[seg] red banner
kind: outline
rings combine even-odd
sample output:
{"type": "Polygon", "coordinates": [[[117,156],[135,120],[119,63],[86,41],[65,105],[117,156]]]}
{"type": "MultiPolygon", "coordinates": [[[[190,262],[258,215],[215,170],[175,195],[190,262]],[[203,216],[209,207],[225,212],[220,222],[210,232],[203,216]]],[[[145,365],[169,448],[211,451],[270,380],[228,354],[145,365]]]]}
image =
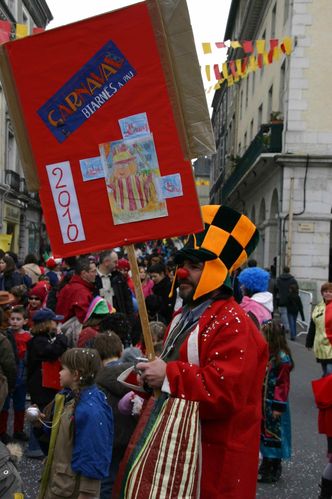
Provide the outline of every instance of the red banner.
{"type": "Polygon", "coordinates": [[[40,183],[40,196],[54,256],[65,256],[90,252],[145,240],[172,236],[201,230],[202,226],[200,211],[190,162],[184,159],[154,32],[146,3],[140,3],[133,6],[6,44],[4,48],[16,89],[16,98],[23,113],[25,130],[37,166],[40,183]]]}

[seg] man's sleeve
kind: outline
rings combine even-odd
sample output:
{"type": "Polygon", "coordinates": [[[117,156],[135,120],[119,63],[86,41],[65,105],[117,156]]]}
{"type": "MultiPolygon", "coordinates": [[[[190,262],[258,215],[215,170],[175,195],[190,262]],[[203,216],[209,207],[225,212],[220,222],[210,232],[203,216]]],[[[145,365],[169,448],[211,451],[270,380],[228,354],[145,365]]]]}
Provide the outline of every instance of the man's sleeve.
{"type": "Polygon", "coordinates": [[[15,387],[17,372],[15,357],[12,347],[9,340],[5,337],[3,337],[0,346],[0,367],[4,375],[6,376],[8,385],[8,390],[11,391],[15,387]]]}
{"type": "Polygon", "coordinates": [[[167,364],[165,385],[169,384],[169,390],[172,395],[179,398],[200,402],[200,413],[202,419],[213,419],[217,417],[222,417],[238,410],[246,405],[248,397],[255,383],[255,379],[259,377],[263,380],[268,356],[266,343],[248,323],[249,319],[244,318],[240,323],[231,318],[227,324],[217,326],[213,333],[206,334],[203,330],[201,334],[201,341],[200,366],[180,361],[174,361],[167,364]]]}
{"type": "Polygon", "coordinates": [[[91,296],[87,294],[82,293],[78,295],[76,300],[72,308],[73,310],[75,315],[80,323],[83,324],[84,320],[90,304],[92,300],[91,296]]]}

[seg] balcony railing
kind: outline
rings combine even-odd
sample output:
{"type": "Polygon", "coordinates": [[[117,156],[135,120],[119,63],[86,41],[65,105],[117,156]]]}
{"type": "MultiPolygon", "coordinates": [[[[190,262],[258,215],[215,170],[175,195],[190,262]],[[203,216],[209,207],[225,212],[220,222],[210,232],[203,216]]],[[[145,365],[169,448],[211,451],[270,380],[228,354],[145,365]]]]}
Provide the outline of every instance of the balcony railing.
{"type": "Polygon", "coordinates": [[[6,184],[10,186],[11,188],[12,189],[17,192],[20,192],[20,175],[16,172],[12,170],[7,170],[6,168],[5,173],[5,180],[6,184]]]}
{"type": "Polygon", "coordinates": [[[225,200],[260,155],[264,153],[278,153],[282,151],[282,137],[283,123],[272,124],[262,125],[259,131],[243,155],[238,161],[234,171],[227,179],[222,188],[222,200],[225,200]]]}

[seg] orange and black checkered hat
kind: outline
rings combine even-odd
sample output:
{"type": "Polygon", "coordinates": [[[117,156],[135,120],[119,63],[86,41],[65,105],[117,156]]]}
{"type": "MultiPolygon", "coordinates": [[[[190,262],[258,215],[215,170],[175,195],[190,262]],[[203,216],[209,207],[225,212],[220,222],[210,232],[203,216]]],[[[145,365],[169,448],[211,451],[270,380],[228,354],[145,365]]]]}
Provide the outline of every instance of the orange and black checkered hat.
{"type": "Polygon", "coordinates": [[[186,259],[205,262],[204,268],[199,282],[194,295],[194,300],[220,287],[225,281],[231,272],[241,266],[248,258],[257,245],[259,238],[258,230],[254,224],[244,215],[237,212],[229,207],[217,205],[207,205],[202,207],[202,215],[205,226],[205,228],[202,232],[190,235],[187,242],[183,248],[176,253],[175,258],[175,263],[181,263],[186,259]]]}

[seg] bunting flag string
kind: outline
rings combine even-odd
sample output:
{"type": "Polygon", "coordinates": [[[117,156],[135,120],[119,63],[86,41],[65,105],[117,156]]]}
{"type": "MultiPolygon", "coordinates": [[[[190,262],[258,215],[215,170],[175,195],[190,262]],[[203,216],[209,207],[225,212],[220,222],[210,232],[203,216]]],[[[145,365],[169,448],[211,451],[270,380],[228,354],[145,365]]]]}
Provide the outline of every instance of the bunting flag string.
{"type": "MultiPolygon", "coordinates": [[[[233,40],[229,40],[222,42],[202,42],[202,48],[204,54],[212,54],[214,45],[217,49],[226,48],[234,48],[232,49],[242,48],[245,54],[252,54],[256,48],[258,54],[263,54],[265,51],[265,45],[268,40],[260,39],[255,41],[247,40],[241,41],[233,40]]],[[[270,49],[278,44],[278,39],[270,39],[270,49]]],[[[284,40],[286,40],[286,44],[288,44],[288,41],[292,39],[289,37],[285,37],[284,40]]]]}
{"type": "MultiPolygon", "coordinates": [[[[210,65],[205,65],[205,72],[207,80],[210,82],[213,74],[217,82],[206,89],[208,94],[211,90],[216,90],[220,88],[221,84],[225,81],[227,81],[227,85],[230,86],[244,78],[251,72],[254,72],[266,65],[269,65],[280,59],[281,54],[290,55],[293,49],[293,41],[291,37],[285,37],[280,44],[278,39],[271,39],[268,52],[267,49],[265,40],[256,40],[256,47],[257,55],[248,53],[244,58],[231,60],[225,62],[220,65],[218,64],[213,64],[213,73],[210,65]]],[[[252,44],[254,42],[247,42],[252,44]]]]}
{"type": "MultiPolygon", "coordinates": [[[[12,23],[9,21],[0,20],[0,44],[5,43],[11,40],[15,39],[19,39],[29,35],[29,29],[28,25],[19,23],[12,23]]],[[[40,27],[34,27],[31,34],[37,34],[46,30],[40,27]]]]}

